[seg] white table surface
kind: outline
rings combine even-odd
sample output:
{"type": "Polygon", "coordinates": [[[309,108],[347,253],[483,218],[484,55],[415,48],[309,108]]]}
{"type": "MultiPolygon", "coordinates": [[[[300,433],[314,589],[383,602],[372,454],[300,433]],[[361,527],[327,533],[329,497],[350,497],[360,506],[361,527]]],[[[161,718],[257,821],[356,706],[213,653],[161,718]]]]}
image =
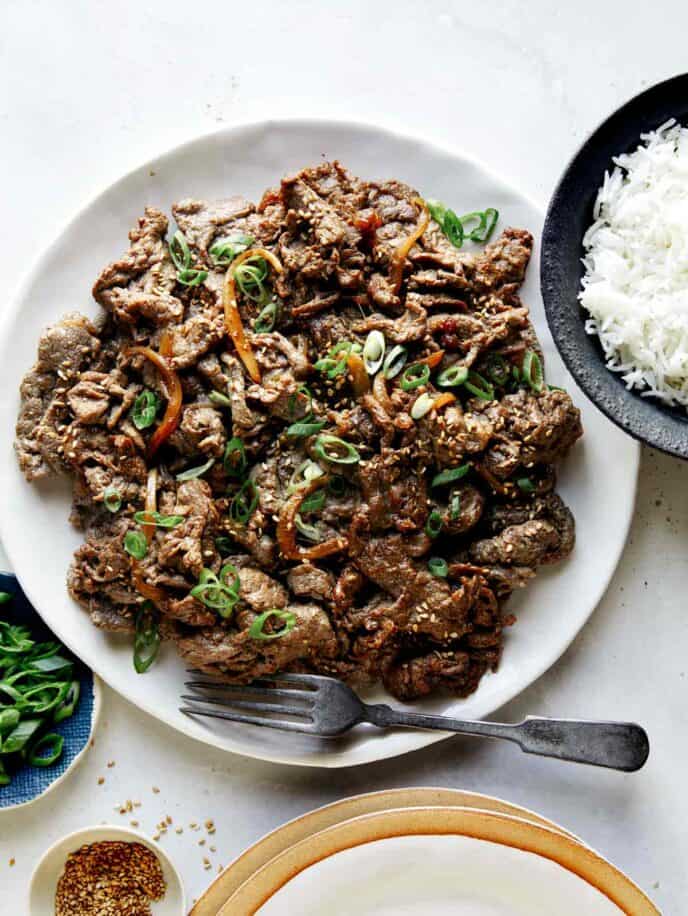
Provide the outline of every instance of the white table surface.
{"type": "MultiPolygon", "coordinates": [[[[627,3],[583,0],[575,4],[499,2],[481,3],[349,0],[339,4],[301,0],[262,3],[94,0],[4,0],[0,8],[0,205],[4,225],[0,255],[3,288],[12,289],[32,259],[76,208],[130,167],[185,139],[227,124],[273,116],[320,116],[358,119],[400,128],[467,151],[545,205],[562,168],[582,138],[603,116],[641,88],[685,69],[688,10],[683,3],[655,1],[638,12],[627,3]]],[[[30,871],[43,850],[63,833],[90,823],[138,821],[149,834],[168,813],[184,833],[169,831],[162,842],[183,872],[190,900],[198,895],[218,869],[270,828],[320,804],[355,793],[405,785],[444,785],[490,793],[537,810],[578,834],[629,873],[669,914],[688,913],[685,771],[688,748],[686,702],[688,491],[685,467],[678,461],[645,450],[635,522],[621,566],[594,617],[560,663],[501,713],[510,720],[529,713],[638,720],[648,726],[653,755],[643,772],[627,776],[529,758],[510,746],[457,739],[387,762],[341,771],[297,770],[226,755],[186,739],[138,711],[107,688],[96,746],[60,790],[29,808],[0,817],[0,913],[23,914],[30,871]],[[213,818],[218,829],[202,848],[189,824],[213,818]],[[142,802],[135,814],[123,816],[112,809],[128,799],[142,802]]]]}

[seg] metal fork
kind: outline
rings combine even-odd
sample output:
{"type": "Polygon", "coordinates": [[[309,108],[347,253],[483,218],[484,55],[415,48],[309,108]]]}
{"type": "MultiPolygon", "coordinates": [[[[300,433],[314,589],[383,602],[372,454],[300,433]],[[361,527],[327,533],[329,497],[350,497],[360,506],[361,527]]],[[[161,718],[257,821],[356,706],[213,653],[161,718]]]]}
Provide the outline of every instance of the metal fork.
{"type": "Polygon", "coordinates": [[[226,684],[195,671],[189,671],[204,678],[187,681],[185,686],[195,691],[194,695],[183,695],[182,699],[192,704],[179,709],[189,716],[204,716],[324,737],[338,736],[360,723],[366,722],[382,728],[397,726],[448,731],[475,736],[505,739],[516,743],[526,753],[631,772],[641,768],[649,756],[649,739],[643,728],[633,723],[543,718],[529,716],[519,724],[505,724],[486,721],[466,721],[444,716],[413,713],[395,709],[383,704],[366,704],[344,683],[334,678],[301,674],[274,675],[244,686],[226,684]]]}

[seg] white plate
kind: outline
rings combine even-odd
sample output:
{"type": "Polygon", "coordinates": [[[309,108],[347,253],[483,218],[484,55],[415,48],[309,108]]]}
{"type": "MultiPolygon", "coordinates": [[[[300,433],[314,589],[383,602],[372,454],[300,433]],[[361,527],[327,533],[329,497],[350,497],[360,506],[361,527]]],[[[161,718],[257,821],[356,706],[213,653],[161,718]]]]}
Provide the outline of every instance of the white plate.
{"type": "Polygon", "coordinates": [[[258,910],[257,916],[286,916],[297,913],[301,916],[350,916],[353,912],[359,916],[471,916],[577,916],[622,916],[622,911],[598,891],[572,873],[545,858],[510,847],[462,836],[407,836],[382,840],[345,850],[305,870],[289,882],[258,910]]]}
{"type": "MultiPolygon", "coordinates": [[[[359,730],[342,740],[322,742],[297,735],[222,723],[207,725],[194,722],[177,711],[184,670],[172,646],[165,647],[159,664],[143,677],[133,672],[130,639],[115,638],[94,628],[65,590],[65,573],[81,536],[68,525],[69,489],[65,480],[29,486],[19,472],[11,445],[21,377],[34,361],[38,337],[44,326],[75,307],[92,316],[98,313],[89,291],[102,266],[124,251],[127,233],[148,203],[169,211],[171,202],[187,196],[215,198],[240,192],[254,199],[286,173],[330,156],[365,178],[399,178],[465,212],[494,205],[501,213],[500,225],[526,226],[539,239],[543,216],[532,203],[475,164],[453,153],[372,127],[322,121],[284,121],[224,130],[185,144],[148,163],[110,186],[72,221],[39,260],[5,313],[0,338],[0,375],[2,438],[0,449],[0,483],[6,504],[0,516],[0,536],[25,592],[56,634],[109,684],[135,704],[183,732],[215,746],[259,758],[302,765],[347,766],[398,755],[442,739],[442,733],[359,730]]],[[[539,258],[534,255],[523,290],[547,358],[548,379],[569,389],[582,411],[586,434],[561,469],[560,492],[576,514],[580,540],[572,559],[545,573],[511,604],[520,621],[508,633],[500,672],[484,677],[477,692],[465,700],[437,698],[416,705],[423,710],[479,718],[497,709],[540,676],[563,652],[586,621],[605,590],[621,554],[632,515],[640,447],[609,423],[579,392],[560,361],[547,330],[539,290],[539,258]]]]}
{"type": "Polygon", "coordinates": [[[412,807],[375,812],[345,820],[310,836],[275,856],[240,885],[218,912],[216,916],[320,916],[373,916],[510,916],[578,916],[579,912],[591,916],[659,916],[655,906],[629,878],[591,849],[570,836],[520,817],[475,808],[455,807],[412,807]]]}

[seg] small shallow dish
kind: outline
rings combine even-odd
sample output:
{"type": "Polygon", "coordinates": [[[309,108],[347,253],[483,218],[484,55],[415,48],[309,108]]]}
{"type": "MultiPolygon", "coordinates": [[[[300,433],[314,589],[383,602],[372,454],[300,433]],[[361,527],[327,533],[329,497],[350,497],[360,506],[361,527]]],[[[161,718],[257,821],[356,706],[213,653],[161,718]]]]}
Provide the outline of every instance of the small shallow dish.
{"type": "Polygon", "coordinates": [[[186,909],[185,891],[178,871],[165,851],[156,843],[138,831],[117,826],[100,825],[81,829],[67,835],[49,848],[38,863],[32,875],[29,890],[29,916],[54,916],[56,887],[68,856],[84,845],[105,841],[137,842],[149,848],[159,858],[167,886],[164,899],[151,904],[153,916],[184,916],[186,909]]]}
{"type": "MultiPolygon", "coordinates": [[[[65,737],[64,750],[59,760],[50,767],[34,767],[26,766],[13,774],[11,783],[7,786],[0,787],[0,812],[29,804],[57,786],[62,780],[80,761],[88,748],[99,717],[101,699],[100,682],[90,669],[75,657],[75,674],[80,682],[80,698],[74,713],[71,717],[51,729],[65,737]]],[[[0,608],[0,617],[13,623],[28,626],[39,641],[49,641],[58,639],[49,629],[25,596],[15,576],[9,573],[0,573],[0,591],[10,592],[14,599],[0,608]]]]}
{"type": "Polygon", "coordinates": [[[571,160],[551,199],[543,229],[541,263],[541,285],[546,314],[552,336],[567,367],[580,387],[605,415],[632,436],[654,447],[682,458],[688,458],[688,413],[681,407],[673,408],[627,389],[621,377],[606,368],[602,349],[597,337],[586,334],[584,326],[586,316],[577,299],[584,270],[581,260],[583,253],[582,238],[592,221],[593,206],[606,169],[611,170],[613,157],[634,150],[640,143],[640,134],[656,129],[672,117],[684,124],[688,123],[688,74],[683,74],[658,84],[636,96],[617,110],[592,133],[571,160]]]}

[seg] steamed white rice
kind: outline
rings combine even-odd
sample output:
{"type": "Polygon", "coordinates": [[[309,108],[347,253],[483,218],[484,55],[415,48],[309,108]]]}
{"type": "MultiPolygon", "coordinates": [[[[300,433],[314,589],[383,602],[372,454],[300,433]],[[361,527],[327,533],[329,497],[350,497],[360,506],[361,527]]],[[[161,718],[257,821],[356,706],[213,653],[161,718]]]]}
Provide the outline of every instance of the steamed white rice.
{"type": "Polygon", "coordinates": [[[654,396],[669,404],[688,406],[688,131],[672,119],[652,133],[640,135],[642,142],[633,153],[616,157],[612,174],[606,173],[594,207],[594,221],[583,238],[585,275],[579,299],[590,316],[585,330],[600,337],[608,368],[621,374],[628,387],[642,389],[643,396],[654,396]]]}

